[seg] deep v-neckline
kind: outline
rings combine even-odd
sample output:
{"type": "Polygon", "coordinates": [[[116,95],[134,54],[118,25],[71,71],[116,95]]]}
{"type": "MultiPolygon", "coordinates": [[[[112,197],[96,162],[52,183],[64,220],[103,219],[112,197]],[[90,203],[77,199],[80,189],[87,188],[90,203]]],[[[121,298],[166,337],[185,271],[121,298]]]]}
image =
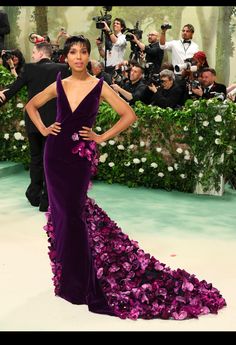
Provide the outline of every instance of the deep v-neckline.
{"type": "Polygon", "coordinates": [[[70,110],[71,114],[73,114],[77,111],[80,106],[84,101],[92,92],[92,91],[96,89],[97,85],[100,83],[101,79],[99,79],[99,80],[96,84],[87,94],[80,102],[72,112],[72,110],[67,96],[63,86],[61,78],[59,79],[60,81],[61,87],[63,91],[63,93],[67,102],[68,106],[68,107],[70,110]]]}

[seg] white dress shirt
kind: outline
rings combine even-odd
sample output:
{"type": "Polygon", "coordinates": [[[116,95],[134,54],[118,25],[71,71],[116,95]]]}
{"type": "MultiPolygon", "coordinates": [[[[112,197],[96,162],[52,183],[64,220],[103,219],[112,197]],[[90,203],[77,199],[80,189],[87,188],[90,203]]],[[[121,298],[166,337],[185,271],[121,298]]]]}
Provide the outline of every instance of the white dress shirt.
{"type": "Polygon", "coordinates": [[[125,38],[125,35],[120,32],[121,33],[117,34],[117,42],[112,45],[112,47],[111,51],[107,50],[107,66],[115,66],[120,63],[124,60],[125,51],[127,44],[127,42],[125,38]]]}
{"type": "Polygon", "coordinates": [[[172,51],[172,63],[175,68],[175,65],[183,64],[185,59],[190,58],[192,58],[195,53],[199,51],[199,49],[198,45],[194,42],[190,40],[191,41],[190,45],[189,43],[183,43],[183,40],[174,40],[167,42],[163,45],[160,44],[160,48],[164,50],[167,50],[172,51]]]}

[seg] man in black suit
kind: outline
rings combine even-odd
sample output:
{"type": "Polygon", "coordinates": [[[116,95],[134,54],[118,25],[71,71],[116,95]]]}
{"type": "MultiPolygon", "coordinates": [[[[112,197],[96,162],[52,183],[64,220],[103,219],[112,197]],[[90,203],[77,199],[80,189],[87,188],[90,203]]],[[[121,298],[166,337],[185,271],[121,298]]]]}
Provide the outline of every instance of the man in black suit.
{"type": "MultiPolygon", "coordinates": [[[[70,74],[67,64],[55,63],[50,60],[52,53],[52,48],[50,44],[46,42],[42,42],[34,45],[32,56],[32,58],[36,63],[27,63],[18,77],[8,88],[0,93],[0,105],[12,98],[23,86],[27,87],[29,100],[52,83],[56,81],[57,73],[61,72],[63,78],[68,77],[70,74]]],[[[39,211],[46,211],[48,206],[48,200],[46,184],[44,177],[43,160],[43,152],[46,139],[38,130],[30,119],[27,113],[25,113],[25,123],[27,135],[29,140],[30,154],[30,177],[31,181],[26,191],[26,196],[33,207],[34,206],[39,206],[39,211]]],[[[51,125],[56,120],[56,99],[53,99],[39,109],[42,120],[47,127],[51,125]]]]}
{"type": "Polygon", "coordinates": [[[200,97],[205,99],[209,99],[214,97],[218,97],[219,99],[224,100],[226,97],[226,86],[222,84],[216,83],[216,71],[212,68],[205,67],[207,68],[203,68],[200,74],[199,79],[201,86],[200,88],[192,88],[192,92],[196,95],[200,97]]]}
{"type": "Polygon", "coordinates": [[[5,35],[10,33],[10,27],[8,19],[7,13],[6,13],[2,10],[0,10],[0,52],[5,48],[4,45],[4,37],[5,35]]]}

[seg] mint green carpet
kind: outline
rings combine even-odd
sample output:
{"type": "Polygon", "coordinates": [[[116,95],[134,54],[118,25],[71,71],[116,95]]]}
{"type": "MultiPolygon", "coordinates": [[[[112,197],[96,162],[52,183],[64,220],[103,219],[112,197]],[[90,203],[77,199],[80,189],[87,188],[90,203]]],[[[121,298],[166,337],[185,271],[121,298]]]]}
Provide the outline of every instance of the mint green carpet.
{"type": "Polygon", "coordinates": [[[51,268],[47,254],[47,240],[46,235],[42,228],[45,223],[45,215],[29,204],[24,194],[29,182],[28,172],[14,168],[11,175],[6,171],[0,179],[0,274],[1,278],[0,311],[0,330],[138,330],[236,330],[236,301],[235,297],[236,281],[236,272],[235,268],[236,256],[236,191],[227,186],[223,197],[190,194],[173,191],[169,192],[163,190],[140,188],[129,188],[118,184],[111,185],[95,181],[89,194],[123,230],[129,237],[138,241],[141,248],[150,253],[173,269],[178,267],[183,268],[201,278],[213,283],[222,293],[228,304],[218,315],[211,315],[203,316],[196,320],[177,321],[153,320],[148,321],[144,320],[133,321],[120,319],[103,315],[98,315],[88,312],[86,306],[75,306],[59,298],[54,297],[51,268]]]}

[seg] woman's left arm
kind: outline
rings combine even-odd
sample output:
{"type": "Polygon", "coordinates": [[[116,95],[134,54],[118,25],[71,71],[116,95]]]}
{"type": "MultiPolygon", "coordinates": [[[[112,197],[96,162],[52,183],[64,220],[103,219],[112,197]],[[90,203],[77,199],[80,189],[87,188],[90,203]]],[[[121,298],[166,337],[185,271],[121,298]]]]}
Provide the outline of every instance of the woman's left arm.
{"type": "Polygon", "coordinates": [[[103,134],[99,135],[93,132],[91,128],[85,127],[80,131],[80,135],[82,136],[84,140],[93,140],[98,143],[106,141],[109,139],[114,137],[125,130],[137,120],[137,117],[132,108],[119,96],[117,94],[106,82],[103,82],[101,97],[110,104],[114,111],[120,115],[120,119],[116,123],[115,125],[105,132],[103,134]]]}

